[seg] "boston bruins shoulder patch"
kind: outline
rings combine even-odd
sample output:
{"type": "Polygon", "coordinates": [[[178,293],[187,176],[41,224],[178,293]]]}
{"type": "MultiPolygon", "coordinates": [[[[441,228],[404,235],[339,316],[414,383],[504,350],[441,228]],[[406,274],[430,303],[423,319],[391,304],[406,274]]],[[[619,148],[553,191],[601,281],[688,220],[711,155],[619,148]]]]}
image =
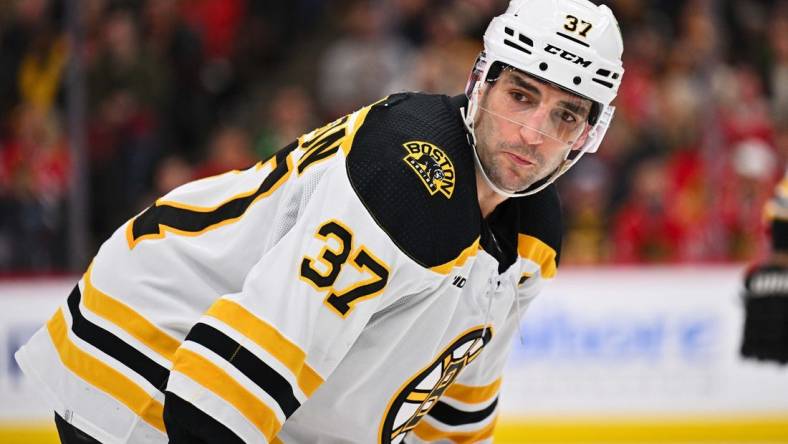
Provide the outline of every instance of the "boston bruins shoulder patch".
{"type": "Polygon", "coordinates": [[[410,141],[403,144],[407,152],[406,156],[403,159],[419,177],[432,196],[439,192],[444,195],[447,199],[451,198],[454,190],[455,182],[455,171],[453,163],[444,150],[430,143],[422,141],[410,141]]]}

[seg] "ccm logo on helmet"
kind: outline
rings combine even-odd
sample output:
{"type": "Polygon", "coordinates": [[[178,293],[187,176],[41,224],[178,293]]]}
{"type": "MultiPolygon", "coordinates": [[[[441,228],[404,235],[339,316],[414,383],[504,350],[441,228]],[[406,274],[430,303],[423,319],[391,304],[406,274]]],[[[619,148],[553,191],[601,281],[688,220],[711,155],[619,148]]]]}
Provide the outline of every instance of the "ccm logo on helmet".
{"type": "Polygon", "coordinates": [[[581,57],[570,52],[562,49],[551,44],[547,44],[544,50],[549,53],[556,55],[575,64],[581,65],[586,68],[590,66],[592,62],[591,60],[586,60],[581,57]]]}

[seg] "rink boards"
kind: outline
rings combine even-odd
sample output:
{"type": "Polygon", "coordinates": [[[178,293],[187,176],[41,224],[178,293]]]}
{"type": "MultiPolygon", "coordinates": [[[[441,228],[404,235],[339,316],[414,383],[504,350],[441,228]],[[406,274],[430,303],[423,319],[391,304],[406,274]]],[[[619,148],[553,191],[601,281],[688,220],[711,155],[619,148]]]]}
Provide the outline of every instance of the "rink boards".
{"type": "MultiPolygon", "coordinates": [[[[641,268],[568,268],[560,270],[556,279],[529,308],[509,360],[501,393],[501,413],[495,442],[788,442],[788,366],[741,360],[738,355],[743,317],[739,294],[743,265],[641,268]]],[[[0,443],[46,443],[58,441],[51,425],[51,412],[43,406],[34,388],[27,383],[13,361],[13,351],[47,319],[76,283],[76,278],[8,279],[0,281],[0,400],[0,443]]]]}

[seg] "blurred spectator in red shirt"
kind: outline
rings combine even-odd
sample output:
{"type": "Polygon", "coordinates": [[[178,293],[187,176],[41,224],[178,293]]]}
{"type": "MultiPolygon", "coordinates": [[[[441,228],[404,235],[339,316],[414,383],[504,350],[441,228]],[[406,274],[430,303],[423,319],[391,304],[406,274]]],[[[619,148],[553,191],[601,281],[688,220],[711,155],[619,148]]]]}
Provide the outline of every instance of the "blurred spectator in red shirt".
{"type": "Polygon", "coordinates": [[[0,143],[0,199],[6,199],[2,224],[10,224],[12,236],[5,241],[11,245],[12,256],[7,258],[0,257],[0,269],[36,269],[42,271],[56,270],[65,266],[65,206],[69,188],[70,158],[61,123],[56,114],[39,106],[27,104],[19,107],[16,113],[11,137],[0,143]]]}
{"type": "Polygon", "coordinates": [[[631,193],[616,216],[613,225],[613,261],[619,263],[648,263],[673,261],[678,259],[678,248],[681,237],[681,229],[668,215],[667,208],[669,204],[667,199],[668,181],[667,168],[664,160],[660,158],[652,158],[639,164],[635,172],[631,193]]]}
{"type": "Polygon", "coordinates": [[[229,59],[232,53],[237,36],[238,29],[246,10],[246,2],[242,0],[190,0],[181,2],[180,14],[185,17],[188,23],[201,34],[205,44],[206,56],[210,59],[229,59]]]}

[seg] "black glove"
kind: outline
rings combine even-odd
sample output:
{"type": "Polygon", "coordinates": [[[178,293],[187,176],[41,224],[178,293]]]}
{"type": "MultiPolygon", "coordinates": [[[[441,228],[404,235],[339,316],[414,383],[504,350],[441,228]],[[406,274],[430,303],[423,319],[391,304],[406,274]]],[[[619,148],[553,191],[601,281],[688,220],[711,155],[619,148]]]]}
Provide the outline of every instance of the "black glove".
{"type": "Polygon", "coordinates": [[[745,319],[741,354],[745,357],[778,362],[782,364],[788,363],[788,266],[765,264],[748,269],[745,279],[745,290],[743,296],[745,308],[745,319]]]}

